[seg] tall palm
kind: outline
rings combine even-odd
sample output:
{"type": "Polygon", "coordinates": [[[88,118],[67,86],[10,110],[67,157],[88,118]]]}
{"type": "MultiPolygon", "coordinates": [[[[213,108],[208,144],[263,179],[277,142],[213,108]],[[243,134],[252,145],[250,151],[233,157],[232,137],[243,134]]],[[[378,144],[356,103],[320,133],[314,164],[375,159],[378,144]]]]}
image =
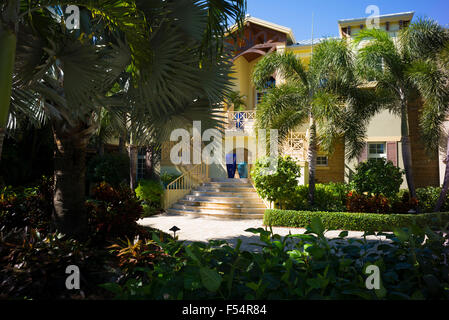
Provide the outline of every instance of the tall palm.
{"type": "MultiPolygon", "coordinates": [[[[403,34],[404,41],[406,45],[405,48],[413,61],[407,71],[407,75],[410,81],[419,91],[424,101],[423,109],[420,118],[420,131],[426,147],[428,151],[434,153],[439,151],[440,142],[442,138],[446,138],[446,144],[449,148],[449,137],[445,132],[445,123],[449,116],[449,33],[437,23],[429,18],[425,20],[420,20],[410,26],[403,34]]],[[[449,149],[448,147],[445,161],[446,167],[443,187],[439,198],[435,207],[435,212],[439,212],[444,204],[449,187],[449,168],[448,164],[449,156],[449,149]]]]}
{"type": "MultiPolygon", "coordinates": [[[[205,40],[206,29],[213,20],[209,16],[208,1],[185,0],[173,2],[159,1],[126,1],[106,0],[96,1],[74,1],[96,13],[92,20],[81,21],[84,29],[78,32],[68,30],[44,9],[32,11],[22,17],[19,31],[13,86],[40,95],[47,117],[52,125],[58,150],[55,156],[55,193],[54,200],[55,222],[61,232],[81,237],[86,231],[86,218],[84,210],[84,199],[85,155],[87,143],[98,127],[98,118],[104,108],[113,113],[119,108],[126,108],[134,124],[144,123],[149,134],[156,133],[159,127],[167,131],[170,124],[177,124],[182,115],[193,109],[206,120],[216,125],[220,122],[212,116],[215,102],[222,99],[231,84],[227,75],[231,67],[225,58],[225,54],[216,43],[220,38],[205,40]],[[126,78],[126,90],[117,92],[116,87],[123,83],[126,78]],[[185,21],[189,21],[189,28],[185,28],[185,21]],[[95,4],[100,6],[96,12],[95,4]]],[[[234,6],[239,16],[240,1],[212,1],[214,5],[224,3],[234,6]]],[[[226,26],[223,21],[219,28],[226,26]]],[[[47,4],[52,1],[40,1],[47,4]]]]}
{"type": "MultiPolygon", "coordinates": [[[[435,51],[436,48],[443,46],[447,38],[447,34],[442,27],[430,20],[419,20],[406,29],[401,30],[396,44],[386,31],[378,29],[363,29],[355,38],[355,45],[359,45],[364,40],[370,41],[358,50],[358,58],[363,76],[367,79],[376,81],[378,87],[384,90],[390,98],[385,107],[401,116],[402,153],[406,178],[409,190],[412,197],[416,198],[416,191],[413,174],[408,113],[408,105],[414,92],[418,92],[424,100],[425,110],[441,108],[441,100],[437,97],[433,97],[428,90],[440,90],[439,81],[433,77],[427,78],[421,75],[424,68],[433,68],[434,64],[431,60],[423,61],[421,57],[435,51]]],[[[429,121],[426,117],[421,121],[429,121]]],[[[431,124],[435,118],[428,123],[431,124]]]]}
{"type": "Polygon", "coordinates": [[[367,119],[375,113],[375,104],[372,105],[372,110],[368,109],[373,100],[373,94],[366,90],[359,89],[360,84],[354,72],[354,59],[351,51],[344,40],[329,39],[316,46],[310,66],[305,66],[297,56],[290,52],[284,53],[274,53],[266,56],[256,65],[253,77],[254,82],[258,88],[262,88],[266,82],[275,72],[284,79],[285,83],[270,90],[258,107],[257,118],[257,126],[263,128],[279,129],[279,139],[284,139],[290,130],[294,130],[300,125],[308,124],[309,133],[307,161],[309,165],[309,203],[314,205],[316,166],[318,148],[331,152],[336,143],[346,136],[348,148],[347,155],[351,158],[355,157],[362,151],[367,119]]]}

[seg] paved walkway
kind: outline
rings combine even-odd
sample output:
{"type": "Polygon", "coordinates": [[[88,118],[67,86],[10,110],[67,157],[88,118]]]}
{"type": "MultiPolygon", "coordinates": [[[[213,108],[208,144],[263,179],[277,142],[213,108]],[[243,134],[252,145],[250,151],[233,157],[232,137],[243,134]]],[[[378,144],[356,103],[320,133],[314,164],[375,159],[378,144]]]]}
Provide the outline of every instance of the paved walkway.
{"type": "MultiPolygon", "coordinates": [[[[255,248],[250,244],[259,242],[259,236],[244,231],[250,228],[265,228],[262,220],[229,220],[210,217],[201,217],[190,215],[164,214],[139,220],[140,225],[153,227],[169,234],[173,234],[169,229],[176,225],[181,230],[176,233],[180,241],[195,242],[206,242],[210,240],[224,240],[231,244],[235,245],[238,239],[242,239],[242,249],[247,250],[251,250],[255,248]]],[[[274,233],[283,236],[287,236],[291,231],[291,234],[303,234],[306,229],[294,228],[283,228],[275,227],[273,229],[274,233]]],[[[356,232],[350,231],[348,238],[363,239],[363,232],[356,232]]],[[[329,239],[333,239],[337,238],[341,231],[330,231],[325,234],[329,239]]],[[[384,240],[383,237],[370,236],[366,239],[375,241],[384,240]]]]}

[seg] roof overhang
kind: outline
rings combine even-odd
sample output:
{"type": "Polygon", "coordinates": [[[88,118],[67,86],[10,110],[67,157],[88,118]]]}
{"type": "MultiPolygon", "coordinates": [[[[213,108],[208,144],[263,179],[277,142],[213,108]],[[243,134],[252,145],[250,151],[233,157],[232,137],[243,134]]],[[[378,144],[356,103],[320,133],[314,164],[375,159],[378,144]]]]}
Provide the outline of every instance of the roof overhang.
{"type": "MultiPolygon", "coordinates": [[[[288,39],[290,39],[292,43],[296,43],[296,40],[293,33],[292,29],[269,22],[264,20],[247,15],[245,18],[244,23],[245,24],[249,22],[260,26],[280,32],[286,34],[288,39]]],[[[238,30],[238,26],[239,25],[235,24],[230,28],[230,33],[232,33],[238,30]]]]}
{"type": "Polygon", "coordinates": [[[374,19],[379,18],[381,23],[393,20],[396,21],[401,20],[410,21],[413,19],[415,12],[411,11],[409,12],[398,13],[392,14],[382,15],[370,17],[357,18],[353,19],[348,19],[338,20],[338,23],[340,27],[344,27],[349,26],[360,23],[363,23],[367,21],[367,19],[374,19]]]}

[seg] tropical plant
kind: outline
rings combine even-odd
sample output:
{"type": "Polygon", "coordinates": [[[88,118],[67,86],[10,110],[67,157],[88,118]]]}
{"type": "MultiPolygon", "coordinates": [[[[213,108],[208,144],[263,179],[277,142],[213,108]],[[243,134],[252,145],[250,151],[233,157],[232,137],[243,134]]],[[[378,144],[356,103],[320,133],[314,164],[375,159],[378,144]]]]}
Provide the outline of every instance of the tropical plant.
{"type": "Polygon", "coordinates": [[[307,159],[309,166],[309,201],[312,206],[315,199],[315,182],[316,162],[318,149],[332,152],[333,146],[345,136],[348,147],[348,157],[352,158],[357,156],[362,151],[367,121],[375,112],[374,93],[359,88],[360,83],[355,75],[354,58],[345,40],[328,39],[315,47],[310,66],[306,67],[300,59],[291,52],[283,53],[273,53],[266,56],[256,65],[253,77],[254,83],[261,88],[276,70],[285,79],[285,83],[271,90],[263,99],[262,103],[258,105],[257,126],[263,128],[278,129],[280,141],[284,139],[290,130],[296,129],[299,125],[308,124],[309,134],[307,159]]]}
{"type": "Polygon", "coordinates": [[[231,91],[228,95],[228,100],[231,106],[232,105],[234,107],[234,111],[243,111],[246,106],[245,100],[245,96],[243,95],[238,91],[231,91]]]}
{"type": "Polygon", "coordinates": [[[220,43],[230,20],[242,19],[246,1],[202,1],[186,0],[173,2],[159,1],[144,2],[107,0],[96,2],[85,0],[76,2],[81,8],[81,30],[67,30],[63,18],[55,19],[55,13],[47,10],[45,6],[62,6],[73,2],[44,0],[34,2],[10,0],[1,5],[1,28],[2,53],[11,52],[2,62],[5,66],[6,74],[2,73],[1,87],[2,113],[7,119],[10,92],[8,83],[13,79],[13,92],[22,94],[20,99],[11,99],[12,106],[20,107],[27,98],[27,105],[36,106],[43,110],[52,125],[58,149],[55,156],[55,222],[61,232],[80,236],[87,231],[87,219],[84,209],[85,152],[88,141],[97,129],[102,109],[106,109],[110,112],[126,112],[126,123],[131,123],[131,147],[138,141],[138,133],[146,139],[152,141],[165,138],[172,128],[184,127],[189,119],[204,120],[204,126],[216,126],[220,123],[213,115],[218,102],[222,101],[230,83],[228,72],[230,64],[226,59],[227,55],[220,43]],[[15,62],[16,68],[12,72],[8,71],[15,62]],[[18,38],[17,53],[14,43],[18,38]]]}
{"type": "Polygon", "coordinates": [[[368,161],[360,163],[357,167],[355,173],[352,178],[352,184],[357,192],[372,194],[377,196],[382,195],[389,197],[393,196],[398,193],[403,180],[403,171],[391,162],[384,159],[369,159],[368,161]]]}
{"type": "Polygon", "coordinates": [[[259,195],[263,198],[269,201],[277,203],[282,207],[289,203],[293,197],[301,175],[300,168],[295,161],[294,161],[289,157],[279,157],[276,159],[277,163],[276,168],[273,173],[269,171],[272,164],[273,159],[268,157],[264,157],[258,159],[251,173],[252,178],[256,189],[259,195]]]}
{"type": "Polygon", "coordinates": [[[360,45],[365,40],[370,40],[358,49],[358,60],[361,74],[368,80],[375,80],[378,88],[384,89],[387,99],[384,107],[399,115],[401,119],[402,153],[408,187],[412,198],[416,198],[416,192],[413,174],[411,151],[409,121],[409,104],[414,97],[414,93],[418,92],[424,101],[423,113],[420,120],[423,135],[427,146],[431,147],[436,145],[441,128],[441,124],[448,108],[447,92],[445,92],[445,78],[435,62],[436,55],[447,43],[449,36],[442,26],[429,19],[420,19],[401,31],[397,39],[397,45],[386,31],[378,29],[363,29],[355,38],[354,45],[360,45]]]}

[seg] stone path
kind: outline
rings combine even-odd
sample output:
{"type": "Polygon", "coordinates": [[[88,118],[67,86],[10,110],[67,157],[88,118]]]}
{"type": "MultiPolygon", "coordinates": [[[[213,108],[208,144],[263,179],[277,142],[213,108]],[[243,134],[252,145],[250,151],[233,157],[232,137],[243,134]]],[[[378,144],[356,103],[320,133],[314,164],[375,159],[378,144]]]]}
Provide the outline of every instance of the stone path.
{"type": "MultiPolygon", "coordinates": [[[[265,228],[262,220],[233,220],[191,215],[164,214],[139,220],[140,225],[156,228],[169,234],[174,234],[168,230],[175,226],[182,229],[176,233],[180,241],[195,242],[206,242],[210,240],[224,240],[233,245],[236,245],[238,239],[242,239],[242,249],[247,250],[253,250],[258,248],[250,244],[259,242],[259,236],[244,231],[250,228],[265,228]]],[[[287,236],[291,231],[291,234],[303,234],[306,229],[292,228],[284,228],[274,227],[273,232],[282,236],[287,236]]],[[[363,232],[356,232],[350,231],[348,238],[363,239],[363,232]]],[[[330,231],[325,234],[329,239],[333,239],[337,238],[341,231],[330,231]]],[[[366,239],[374,241],[384,241],[384,237],[371,236],[366,239]]]]}

